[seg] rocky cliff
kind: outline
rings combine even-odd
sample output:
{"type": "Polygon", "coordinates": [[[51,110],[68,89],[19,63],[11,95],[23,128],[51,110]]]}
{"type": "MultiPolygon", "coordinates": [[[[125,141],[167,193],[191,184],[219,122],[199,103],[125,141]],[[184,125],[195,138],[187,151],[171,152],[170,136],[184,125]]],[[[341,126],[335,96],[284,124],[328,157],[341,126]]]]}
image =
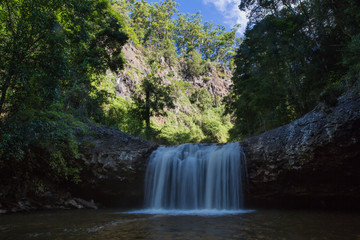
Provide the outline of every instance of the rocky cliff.
{"type": "MultiPolygon", "coordinates": [[[[301,118],[287,125],[244,140],[241,144],[247,157],[248,177],[248,188],[246,199],[247,207],[292,207],[315,208],[359,208],[358,203],[360,199],[360,94],[350,93],[341,97],[336,106],[319,105],[312,111],[301,118]]],[[[84,147],[80,150],[84,153],[84,161],[86,177],[79,189],[80,196],[86,199],[94,199],[107,205],[140,206],[143,200],[144,173],[146,166],[146,159],[157,146],[148,142],[107,127],[94,127],[93,131],[97,135],[81,139],[84,147]]]]}
{"type": "Polygon", "coordinates": [[[281,127],[247,139],[241,142],[247,158],[249,182],[247,197],[247,206],[252,207],[303,207],[326,208],[360,208],[358,204],[360,200],[360,95],[352,93],[341,97],[335,107],[320,105],[300,119],[281,127]]]}
{"type": "Polygon", "coordinates": [[[70,209],[106,207],[124,207],[141,206],[144,198],[143,195],[144,177],[147,160],[152,151],[157,148],[156,144],[135,137],[110,127],[88,124],[84,133],[83,129],[78,131],[77,138],[80,158],[76,160],[80,171],[81,182],[77,184],[73,183],[68,183],[61,185],[54,184],[47,182],[47,191],[36,195],[32,194],[26,194],[21,197],[15,196],[11,199],[6,199],[0,202],[0,214],[48,209],[70,209]]]}
{"type": "MultiPolygon", "coordinates": [[[[359,205],[360,197],[360,94],[347,94],[339,99],[338,104],[333,107],[320,105],[303,117],[287,125],[244,140],[240,143],[247,157],[248,179],[248,190],[246,194],[246,207],[252,208],[267,207],[338,208],[360,209],[359,205]]],[[[78,161],[82,168],[81,175],[82,183],[72,186],[68,186],[60,191],[49,193],[42,199],[34,199],[30,198],[0,206],[0,213],[35,210],[39,209],[96,207],[94,201],[98,206],[135,207],[142,207],[143,199],[144,176],[148,157],[157,148],[156,144],[137,138],[115,129],[103,126],[90,125],[87,134],[78,136],[79,148],[82,158],[78,161]]]]}
{"type": "MultiPolygon", "coordinates": [[[[161,67],[156,72],[157,76],[159,76],[164,84],[170,84],[172,80],[189,82],[195,89],[204,88],[214,97],[212,98],[218,97],[222,98],[228,94],[230,89],[232,73],[230,70],[216,66],[216,64],[212,64],[209,70],[204,74],[200,76],[193,76],[187,72],[185,64],[181,58],[177,60],[177,64],[169,65],[163,58],[159,59],[161,67]]],[[[122,48],[123,55],[126,62],[124,69],[116,75],[108,71],[108,75],[112,75],[116,80],[116,86],[117,94],[125,98],[130,96],[138,83],[139,85],[147,75],[152,73],[150,65],[146,59],[144,51],[137,48],[129,43],[122,48]]]]}
{"type": "MultiPolygon", "coordinates": [[[[338,104],[334,107],[320,105],[300,119],[281,127],[247,139],[241,142],[247,158],[248,174],[249,180],[246,201],[248,207],[292,207],[315,208],[359,208],[358,203],[360,199],[360,94],[347,94],[339,99],[338,104]]],[[[77,195],[86,199],[92,199],[106,206],[141,206],[143,199],[143,192],[144,176],[147,160],[152,151],[157,148],[155,144],[139,139],[114,129],[102,126],[93,126],[92,131],[96,135],[81,137],[84,168],[83,182],[76,190],[77,195]]]]}
{"type": "Polygon", "coordinates": [[[86,199],[92,199],[101,206],[127,207],[140,206],[143,201],[143,194],[144,178],[147,160],[152,151],[157,148],[157,145],[152,143],[135,137],[110,127],[98,126],[90,126],[90,132],[95,133],[79,137],[80,147],[80,151],[82,155],[82,183],[72,187],[72,194],[86,199]]]}

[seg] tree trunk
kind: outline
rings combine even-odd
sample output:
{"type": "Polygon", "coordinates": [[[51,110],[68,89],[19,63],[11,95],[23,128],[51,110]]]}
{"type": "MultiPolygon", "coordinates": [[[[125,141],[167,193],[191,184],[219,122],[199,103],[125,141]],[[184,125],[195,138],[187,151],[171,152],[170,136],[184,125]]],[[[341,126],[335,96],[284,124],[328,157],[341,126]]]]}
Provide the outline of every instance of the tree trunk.
{"type": "Polygon", "coordinates": [[[4,109],[3,109],[5,101],[7,91],[10,85],[10,81],[11,77],[9,77],[11,76],[7,77],[3,86],[2,87],[1,91],[0,106],[0,118],[2,114],[4,109]]]}
{"type": "Polygon", "coordinates": [[[145,108],[145,116],[146,128],[149,129],[150,129],[150,91],[146,91],[145,108]]]}

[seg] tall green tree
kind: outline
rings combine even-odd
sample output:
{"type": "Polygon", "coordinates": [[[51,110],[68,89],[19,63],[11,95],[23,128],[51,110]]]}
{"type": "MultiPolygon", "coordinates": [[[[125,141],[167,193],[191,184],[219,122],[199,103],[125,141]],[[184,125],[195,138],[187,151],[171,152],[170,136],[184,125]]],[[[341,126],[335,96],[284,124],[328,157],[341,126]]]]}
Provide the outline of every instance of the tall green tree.
{"type": "Polygon", "coordinates": [[[182,55],[185,55],[191,51],[195,49],[199,50],[201,42],[204,37],[204,33],[202,29],[202,25],[201,21],[202,21],[200,13],[199,12],[195,14],[186,14],[180,13],[175,21],[174,32],[174,37],[177,48],[177,52],[182,55]]]}
{"type": "Polygon", "coordinates": [[[84,126],[74,116],[85,119],[94,118],[101,111],[100,105],[107,93],[96,90],[93,84],[108,69],[116,71],[122,67],[121,47],[125,44],[127,37],[121,30],[120,23],[114,14],[108,0],[5,0],[0,2],[0,151],[0,199],[9,197],[11,201],[17,201],[16,197],[22,197],[27,195],[38,196],[49,190],[49,186],[80,182],[78,143],[75,138],[75,129],[81,133],[84,126]]]}
{"type": "MultiPolygon", "coordinates": [[[[45,108],[71,89],[82,84],[86,86],[85,94],[89,94],[91,75],[102,73],[108,68],[116,70],[122,67],[123,61],[121,57],[121,47],[127,39],[126,35],[120,31],[120,25],[112,14],[108,2],[104,0],[80,1],[41,1],[25,0],[19,1],[8,0],[0,2],[0,10],[1,26],[0,37],[1,41],[0,46],[1,53],[0,72],[1,95],[0,104],[0,114],[14,112],[29,107],[45,108]]],[[[74,102],[65,104],[71,106],[74,102]]],[[[84,96],[77,96],[78,100],[84,96]]],[[[72,100],[77,101],[74,95],[72,100]]]]}
{"type": "Polygon", "coordinates": [[[55,97],[55,89],[58,81],[64,74],[56,69],[58,65],[62,65],[64,61],[64,57],[60,50],[64,43],[63,37],[57,33],[56,11],[58,11],[64,3],[60,1],[48,1],[40,5],[34,1],[19,1],[7,0],[0,3],[0,24],[1,28],[0,35],[0,81],[1,87],[0,110],[0,117],[4,112],[8,112],[10,107],[14,106],[10,103],[21,102],[25,99],[16,99],[21,96],[28,98],[26,90],[41,85],[47,85],[42,91],[37,87],[41,92],[34,94],[34,97],[41,94],[45,94],[49,98],[55,97]],[[52,83],[49,79],[53,79],[52,83]]]}
{"type": "MultiPolygon", "coordinates": [[[[246,31],[244,40],[238,50],[235,60],[236,67],[233,79],[234,84],[232,94],[227,98],[228,110],[234,114],[236,123],[233,132],[233,138],[254,134],[274,128],[297,118],[309,111],[320,101],[334,104],[338,95],[345,89],[345,85],[352,88],[357,80],[348,81],[348,73],[354,63],[344,59],[360,59],[353,54],[349,54],[348,49],[352,48],[356,52],[357,47],[356,40],[359,33],[359,15],[354,9],[360,10],[360,3],[352,0],[340,2],[327,0],[305,1],[272,0],[266,1],[258,1],[242,0],[240,6],[242,10],[250,11],[250,22],[246,31]],[[354,22],[350,24],[352,18],[354,22]]],[[[357,75],[351,74],[352,78],[357,75]]]]}
{"type": "Polygon", "coordinates": [[[141,118],[145,121],[146,125],[146,130],[148,133],[151,128],[150,123],[150,118],[153,116],[165,115],[167,109],[174,108],[174,100],[171,93],[171,88],[162,84],[160,78],[153,74],[148,74],[139,86],[137,90],[132,97],[137,107],[136,109],[139,113],[141,118]]]}

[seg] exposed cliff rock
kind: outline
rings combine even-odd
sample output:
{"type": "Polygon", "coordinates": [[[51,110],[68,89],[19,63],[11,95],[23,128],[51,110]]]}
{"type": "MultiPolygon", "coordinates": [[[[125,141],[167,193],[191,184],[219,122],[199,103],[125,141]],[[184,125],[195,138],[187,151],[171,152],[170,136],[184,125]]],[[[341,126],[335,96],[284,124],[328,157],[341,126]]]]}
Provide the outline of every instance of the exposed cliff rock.
{"type": "MultiPolygon", "coordinates": [[[[327,208],[342,208],[359,209],[360,193],[360,93],[342,96],[335,107],[320,105],[303,117],[287,125],[244,140],[241,144],[246,155],[247,159],[249,182],[246,200],[247,207],[304,207],[327,208]]],[[[109,127],[90,125],[85,135],[78,135],[79,149],[82,156],[79,162],[82,168],[81,175],[82,183],[59,191],[45,193],[42,199],[29,197],[15,202],[7,203],[0,203],[0,213],[60,208],[96,208],[95,202],[101,206],[141,206],[143,199],[144,176],[148,157],[158,146],[109,127]]]]}
{"type": "MultiPolygon", "coordinates": [[[[170,84],[172,80],[180,81],[180,80],[189,82],[195,89],[204,88],[214,97],[218,96],[221,98],[227,95],[230,89],[232,73],[227,69],[214,66],[205,74],[201,76],[192,76],[186,73],[185,65],[180,58],[176,64],[170,65],[163,59],[160,59],[161,68],[157,70],[156,74],[161,78],[164,84],[170,84]]],[[[127,97],[131,95],[137,84],[143,80],[147,75],[151,73],[151,69],[146,60],[144,52],[138,49],[132,44],[128,43],[123,48],[122,52],[126,61],[125,68],[115,76],[116,80],[116,87],[117,93],[123,97],[127,97]]],[[[109,71],[108,75],[113,75],[109,71]]]]}
{"type": "Polygon", "coordinates": [[[144,177],[147,159],[153,150],[157,148],[157,145],[109,127],[93,125],[89,130],[94,134],[79,137],[80,144],[80,152],[83,154],[82,161],[83,168],[81,177],[83,181],[80,185],[76,185],[72,190],[73,193],[85,199],[93,199],[97,203],[107,206],[136,206],[141,204],[143,200],[143,193],[144,177]]]}
{"type": "Polygon", "coordinates": [[[300,119],[281,127],[247,139],[241,142],[247,158],[249,181],[249,189],[247,201],[249,207],[292,207],[359,208],[360,193],[360,94],[349,94],[340,98],[336,107],[320,105],[300,119]]]}
{"type": "Polygon", "coordinates": [[[80,157],[77,161],[77,164],[80,169],[81,184],[73,184],[55,185],[49,182],[46,184],[47,191],[41,194],[27,194],[22,197],[15,196],[0,202],[0,214],[9,213],[49,209],[75,209],[88,208],[95,209],[98,207],[124,206],[128,207],[141,205],[143,201],[144,174],[148,157],[157,145],[130,135],[110,127],[93,125],[89,124],[83,129],[79,128],[78,139],[80,157]]]}

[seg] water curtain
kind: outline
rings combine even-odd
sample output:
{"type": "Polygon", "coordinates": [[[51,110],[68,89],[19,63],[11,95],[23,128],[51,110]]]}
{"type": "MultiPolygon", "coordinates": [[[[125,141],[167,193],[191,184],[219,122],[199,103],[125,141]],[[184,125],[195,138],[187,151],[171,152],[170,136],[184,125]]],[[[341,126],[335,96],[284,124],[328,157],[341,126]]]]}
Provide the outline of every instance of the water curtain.
{"type": "Polygon", "coordinates": [[[159,209],[230,209],[228,210],[238,209],[243,207],[243,181],[246,177],[246,159],[239,143],[230,143],[228,144],[185,144],[177,146],[165,147],[160,147],[151,154],[147,168],[145,182],[145,202],[148,208],[159,209]]]}

